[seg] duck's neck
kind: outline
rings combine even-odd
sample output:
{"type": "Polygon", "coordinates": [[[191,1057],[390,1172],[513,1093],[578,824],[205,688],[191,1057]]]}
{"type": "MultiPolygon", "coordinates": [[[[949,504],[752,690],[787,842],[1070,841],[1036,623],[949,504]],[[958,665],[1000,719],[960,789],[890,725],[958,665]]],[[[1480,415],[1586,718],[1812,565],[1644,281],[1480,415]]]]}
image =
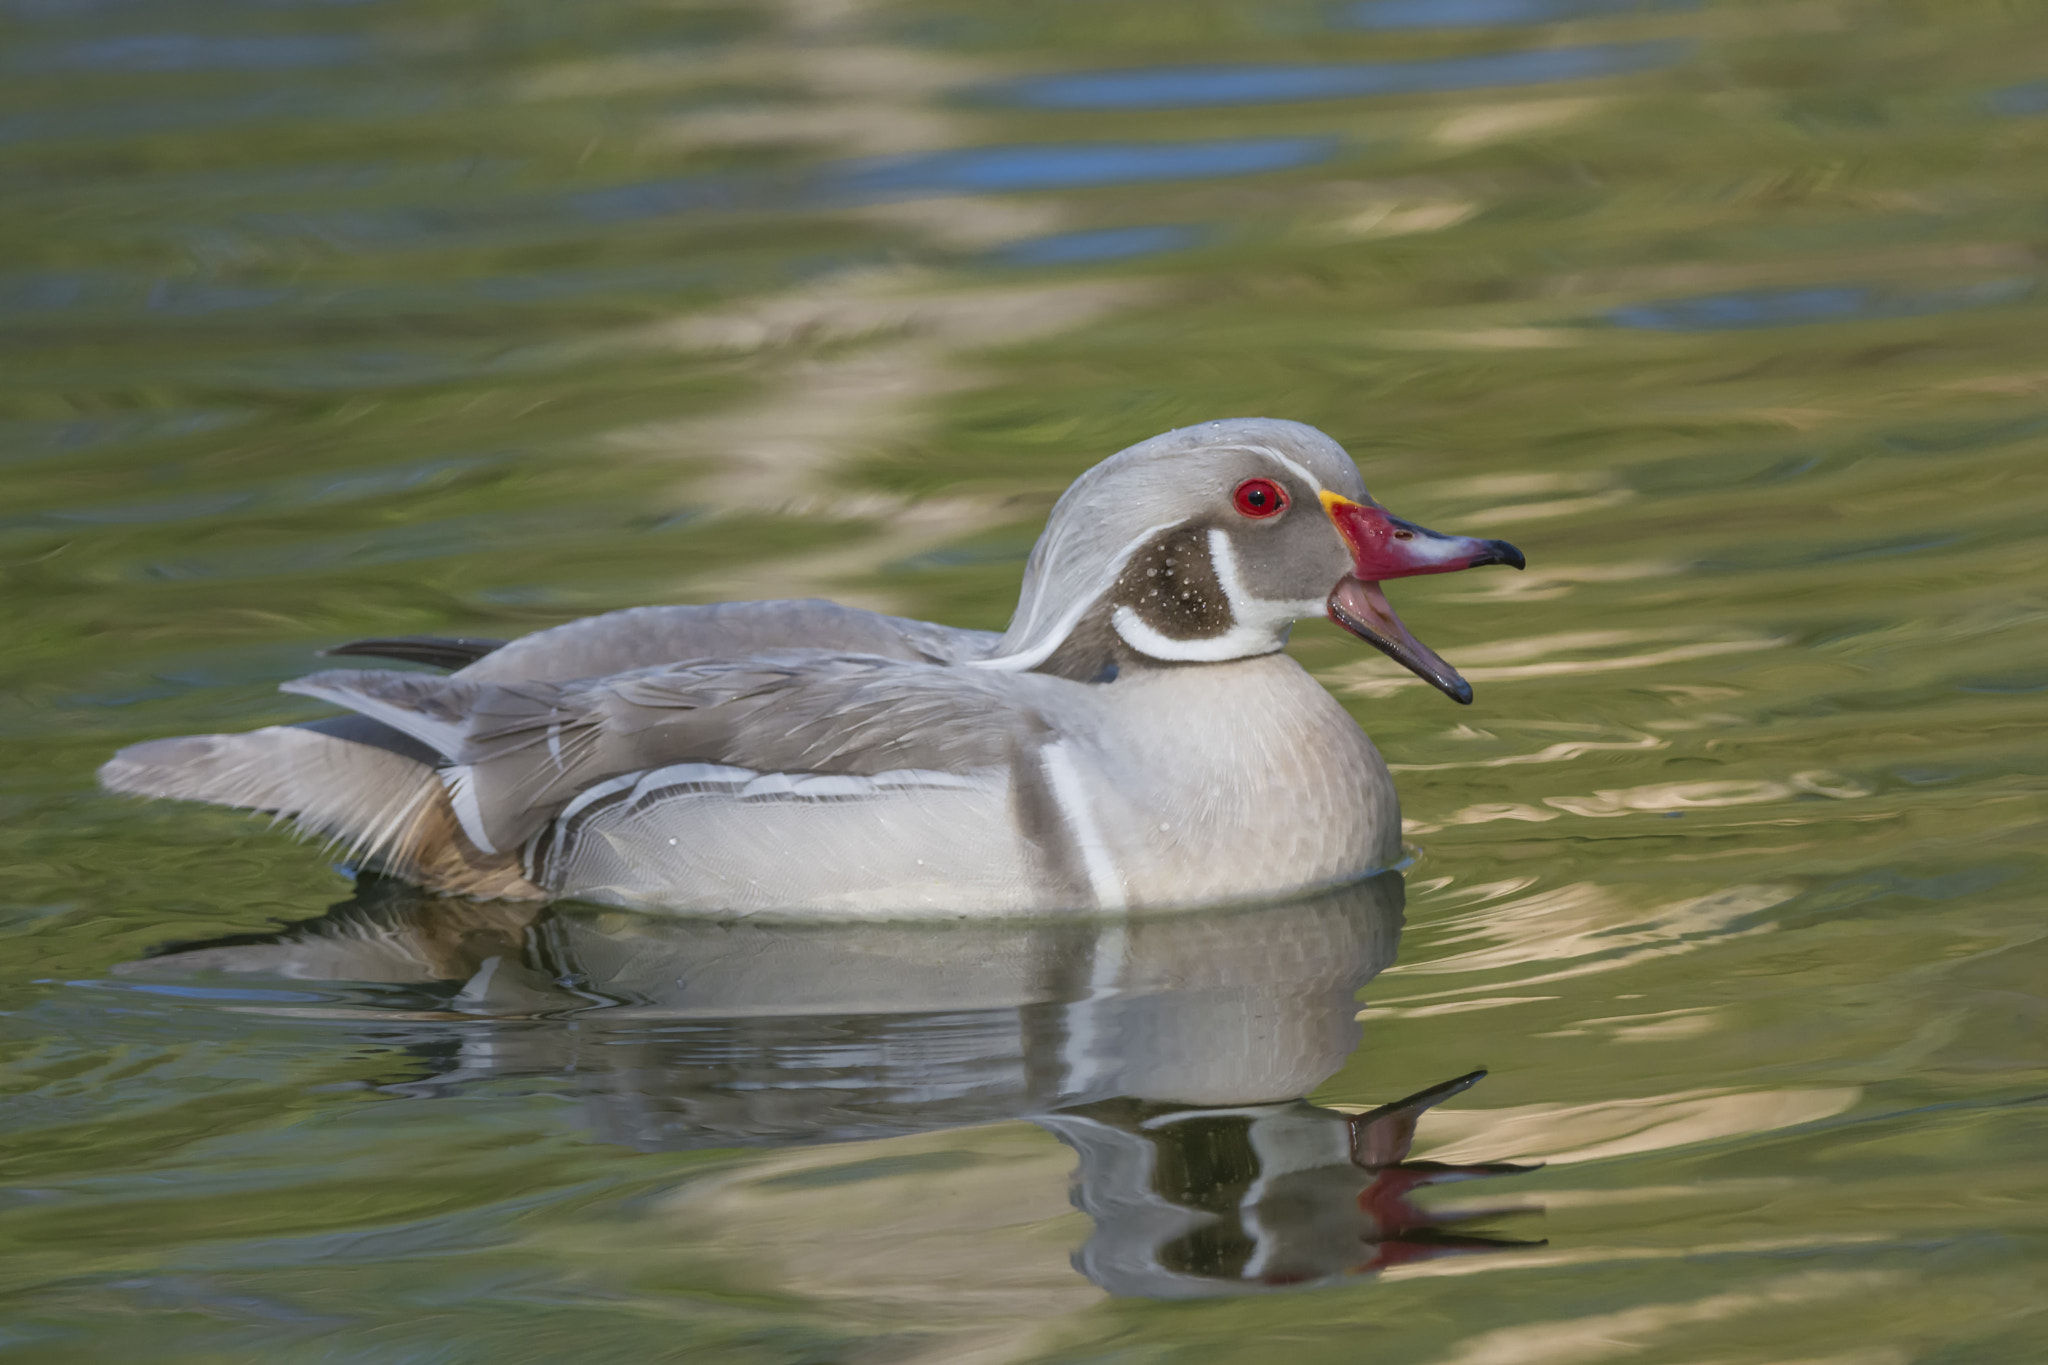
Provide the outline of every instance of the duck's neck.
{"type": "Polygon", "coordinates": [[[1233,652],[1214,657],[1158,657],[1135,647],[1117,627],[1115,606],[1107,605],[1083,618],[1052,653],[1030,671],[1087,683],[1106,683],[1151,672],[1183,670],[1217,663],[1232,662],[1277,653],[1285,646],[1287,635],[1284,627],[1267,646],[1242,653],[1233,652]]]}

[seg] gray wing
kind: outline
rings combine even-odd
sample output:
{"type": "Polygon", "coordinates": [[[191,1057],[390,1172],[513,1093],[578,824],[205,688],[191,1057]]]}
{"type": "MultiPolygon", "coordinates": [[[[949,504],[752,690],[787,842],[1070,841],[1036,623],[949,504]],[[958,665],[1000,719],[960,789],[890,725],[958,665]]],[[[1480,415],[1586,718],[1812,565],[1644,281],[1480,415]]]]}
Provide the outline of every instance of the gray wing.
{"type": "Polygon", "coordinates": [[[938,664],[955,663],[992,653],[1001,636],[991,632],[965,630],[851,608],[818,599],[631,608],[587,618],[520,638],[464,667],[460,676],[477,681],[559,681],[598,677],[688,660],[743,659],[771,650],[814,650],[938,664]]]}
{"type": "Polygon", "coordinates": [[[612,778],[691,763],[724,766],[757,774],[871,776],[908,770],[931,774],[968,774],[1007,766],[1050,736],[1051,727],[1018,676],[869,656],[786,650],[748,659],[692,662],[569,683],[478,681],[466,672],[451,677],[383,671],[331,671],[285,684],[284,690],[329,701],[390,726],[442,755],[454,806],[468,836],[488,852],[513,849],[537,832],[578,794],[612,778]]]}

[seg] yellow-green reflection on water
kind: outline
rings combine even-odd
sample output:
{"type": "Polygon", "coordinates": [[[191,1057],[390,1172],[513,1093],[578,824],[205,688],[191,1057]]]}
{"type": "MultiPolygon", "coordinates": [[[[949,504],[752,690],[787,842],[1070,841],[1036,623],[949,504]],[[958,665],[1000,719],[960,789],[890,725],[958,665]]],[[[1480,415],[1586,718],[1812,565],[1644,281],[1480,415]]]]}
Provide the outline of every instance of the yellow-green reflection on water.
{"type": "Polygon", "coordinates": [[[1489,1363],[2033,1360],[2043,1293],[2041,796],[2048,339],[2039,280],[2048,207],[2048,14],[2037,5],[1466,0],[1227,4],[314,5],[9,3],[0,7],[0,522],[5,824],[0,1340],[35,1360],[1356,1360],[1489,1363]],[[1398,584],[1403,615],[1476,685],[1464,711],[1320,626],[1294,645],[1394,761],[1415,846],[1400,934],[1294,909],[983,943],[932,930],[843,942],[696,1017],[644,981],[603,994],[661,931],[601,917],[446,917],[373,964],[372,903],[292,934],[348,945],[312,966],[273,940],[347,894],[318,853],[232,814],[104,799],[89,774],[120,743],[307,715],[272,689],[341,638],[414,632],[509,635],[618,605],[815,593],[978,627],[1002,625],[1036,524],[1074,472],[1167,426],[1253,412],[1316,422],[1351,447],[1383,501],[1431,526],[1514,539],[1531,569],[1398,584]],[[1356,1115],[1484,1065],[1492,1075],[1421,1117],[1410,1159],[1547,1166],[1414,1195],[1414,1239],[1462,1254],[1372,1259],[1392,1223],[1362,1223],[1364,1171],[1330,1145],[1356,1115]],[[1186,1299],[1315,1266],[1346,1236],[1365,1250],[1320,1287],[1186,1299]],[[931,970],[861,999],[836,953],[931,970]],[[170,943],[214,943],[213,974],[123,967],[170,943]],[[1092,964],[1112,959],[1165,973],[1104,993],[1092,964]]]}

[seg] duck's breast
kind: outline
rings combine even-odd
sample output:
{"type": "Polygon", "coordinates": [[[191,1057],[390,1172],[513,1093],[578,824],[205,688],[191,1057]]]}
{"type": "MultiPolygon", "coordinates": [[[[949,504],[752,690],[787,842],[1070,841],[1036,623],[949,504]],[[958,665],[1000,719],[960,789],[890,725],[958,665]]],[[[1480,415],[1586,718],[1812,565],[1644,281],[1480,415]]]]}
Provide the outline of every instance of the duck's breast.
{"type": "Polygon", "coordinates": [[[1104,689],[1112,720],[1097,735],[1093,812],[1130,905],[1191,904],[1257,898],[1348,880],[1393,865],[1400,853],[1400,816],[1391,775],[1368,737],[1326,690],[1289,657],[1273,655],[1231,663],[1153,670],[1123,678],[1104,689]]]}

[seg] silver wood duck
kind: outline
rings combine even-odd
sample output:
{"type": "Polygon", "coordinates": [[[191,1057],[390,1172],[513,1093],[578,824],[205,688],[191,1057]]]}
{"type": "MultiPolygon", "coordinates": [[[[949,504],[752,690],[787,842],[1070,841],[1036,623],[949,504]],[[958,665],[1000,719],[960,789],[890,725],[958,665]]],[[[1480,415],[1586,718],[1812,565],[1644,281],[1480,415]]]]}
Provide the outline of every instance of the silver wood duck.
{"type": "Polygon", "coordinates": [[[1385,579],[1525,561],[1506,542],[1444,535],[1396,518],[1370,498],[1352,458],[1325,434],[1295,422],[1244,418],[1177,429],[1119,452],[1082,475],[1058,501],[1027,563],[1018,610],[1001,636],[807,601],[644,607],[586,619],[514,640],[367,640],[332,651],[453,667],[451,674],[333,669],[282,685],[349,713],[299,726],[151,741],[122,750],[99,771],[109,790],[274,812],[346,848],[348,859],[439,891],[485,897],[565,898],[699,912],[1000,913],[1180,906],[1278,896],[1367,876],[1398,857],[1400,814],[1388,768],[1359,726],[1282,648],[1295,621],[1325,615],[1464,704],[1471,687],[1402,624],[1379,586],[1385,579]]]}

